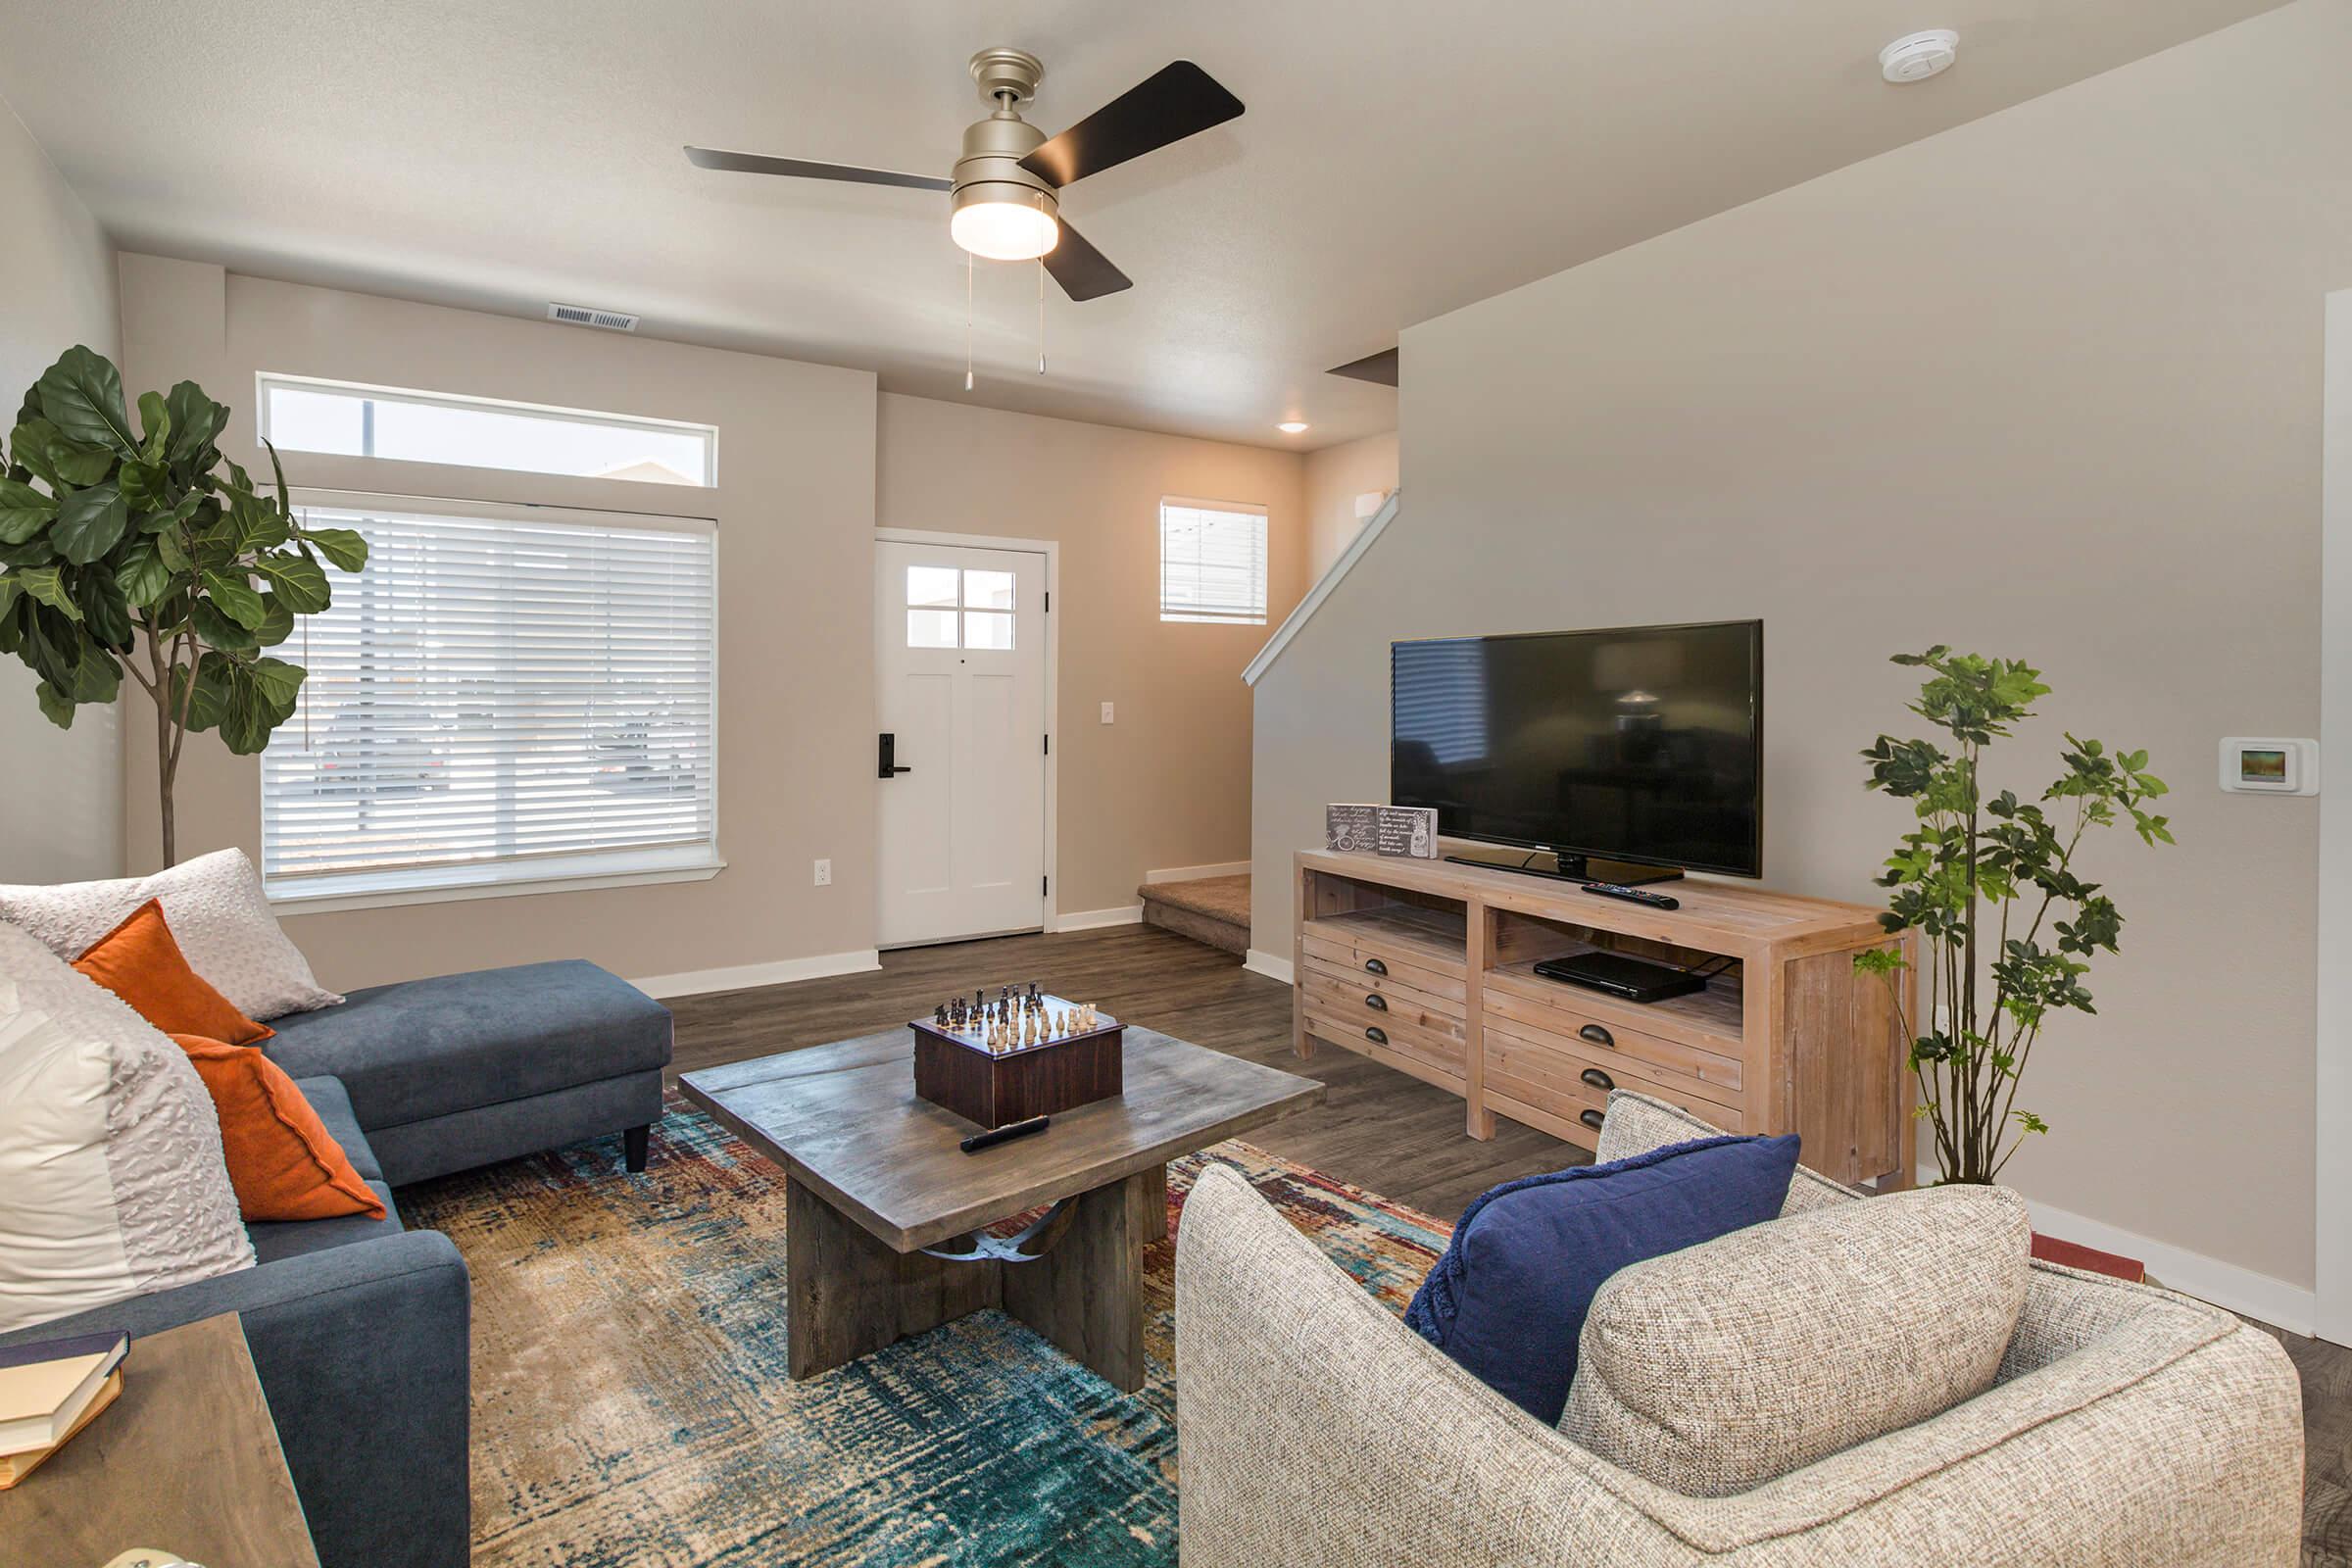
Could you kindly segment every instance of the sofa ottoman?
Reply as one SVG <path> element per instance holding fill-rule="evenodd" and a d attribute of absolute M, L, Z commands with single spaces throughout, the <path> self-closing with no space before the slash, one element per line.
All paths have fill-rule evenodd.
<path fill-rule="evenodd" d="M 628 1169 L 644 1169 L 650 1125 L 662 1115 L 662 1070 L 671 1059 L 672 1022 L 667 1008 L 592 962 L 562 960 L 436 977 L 355 991 L 342 1005 L 275 1018 L 276 1037 L 263 1044 L 266 1054 L 297 1079 L 325 1076 L 339 1080 L 387 1184 L 396 1186 L 616 1132 L 623 1133 Z"/>

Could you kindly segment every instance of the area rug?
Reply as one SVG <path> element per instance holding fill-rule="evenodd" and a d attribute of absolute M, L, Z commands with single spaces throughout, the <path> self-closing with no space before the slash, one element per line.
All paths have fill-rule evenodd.
<path fill-rule="evenodd" d="M 1118 1392 L 1001 1312 L 979 1313 L 802 1384 L 786 1377 L 784 1179 L 778 1168 L 673 1095 L 647 1174 L 626 1174 L 614 1139 L 416 1186 L 399 1194 L 409 1223 L 448 1233 L 466 1256 L 473 1281 L 473 1505 L 476 1568 L 948 1568 L 952 1565 L 1162 1565 L 1176 1562 L 1177 1446 L 1172 1370 L 1173 1220 L 1204 1160 L 1230 1164 L 1385 1305 L 1399 1313 L 1447 1239 L 1442 1223 L 1236 1141 L 1170 1166 L 1170 1238 L 1147 1252 L 1149 1382 L 1136 1396 Z"/>

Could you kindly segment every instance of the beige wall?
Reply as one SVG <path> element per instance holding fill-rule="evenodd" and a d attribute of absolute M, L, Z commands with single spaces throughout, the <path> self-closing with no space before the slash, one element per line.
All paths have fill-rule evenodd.
<path fill-rule="evenodd" d="M 870 595 L 861 589 L 870 566 L 875 385 L 870 374 L 247 278 L 192 263 L 124 258 L 126 379 L 142 388 L 191 374 L 237 411 L 223 449 L 253 463 L 255 373 L 264 369 L 710 422 L 721 426 L 720 485 L 709 490 L 287 454 L 288 478 L 299 485 L 714 515 L 720 532 L 720 847 L 729 866 L 711 881 L 311 914 L 284 922 L 327 985 L 344 987 L 555 956 L 585 956 L 634 978 L 765 963 L 872 947 L 869 705 L 841 698 L 870 687 Z M 183 755 L 179 813 L 182 856 L 229 844 L 259 852 L 258 764 L 198 736 Z M 157 855 L 152 803 L 135 795 L 127 821 L 133 865 L 150 866 Z M 141 778 L 152 745 L 132 734 L 129 777 Z M 835 884 L 813 888 L 809 861 L 833 858 Z"/>
<path fill-rule="evenodd" d="M 1398 486 L 1399 437 L 1394 431 L 1317 450 L 1305 457 L 1305 492 L 1309 530 L 1307 570 L 1309 583 L 1318 580 L 1348 547 L 1369 518 L 1357 515 L 1357 497 L 1370 492 L 1388 493 Z"/>
<path fill-rule="evenodd" d="M 0 243 L 0 391 L 12 425 L 20 396 L 67 347 L 79 343 L 114 357 L 120 344 L 113 249 L 101 229 L 14 114 L 0 103 L 0 211 L 8 215 L 6 243 Z M 119 716 L 116 709 L 82 707 L 70 731 L 59 731 L 38 710 L 33 695 L 38 679 L 13 655 L 0 657 L 0 882 L 31 882 L 118 875 L 122 860 Z M 144 695 L 126 681 L 124 702 L 144 703 Z"/>
<path fill-rule="evenodd" d="M 1391 638 L 1743 616 L 1767 620 L 1767 883 L 1802 893 L 1861 899 L 1908 816 L 1864 789 L 1855 751 L 1879 731 L 1918 728 L 1901 708 L 1912 678 L 1885 658 L 1936 641 L 2038 662 L 2056 689 L 2039 721 L 1997 754 L 1997 783 L 2039 787 L 2064 727 L 2152 750 L 2180 844 L 2159 854 L 2111 836 L 2087 859 L 2128 914 L 2122 954 L 2095 966 L 2098 1017 L 2064 1017 L 2034 1061 L 2028 1101 L 2053 1125 L 2008 1173 L 2034 1199 L 2296 1288 L 2312 1282 L 2316 801 L 2221 795 L 2213 779 L 2220 736 L 2317 732 L 2323 297 L 2352 283 L 2352 4 L 2303 3 L 1407 330 L 1401 421 L 1412 494 L 1400 516 L 1257 687 L 1254 946 L 1289 954 L 1288 852 L 1319 835 L 1321 804 L 1385 790 L 1386 645 Z"/>
<path fill-rule="evenodd" d="M 1146 870 L 1240 861 L 1249 856 L 1250 703 L 1240 672 L 1306 587 L 1302 460 L 1293 454 L 1000 412 L 886 393 L 880 399 L 877 521 L 885 527 L 1055 540 L 1059 542 L 1057 744 L 1060 750 L 1057 910 L 1075 913 L 1132 906 Z M 1162 622 L 1158 619 L 1157 504 L 1164 495 L 1265 504 L 1268 510 L 1269 623 L 1263 627 Z M 1103 701 L 1115 703 L 1113 726 L 1098 721 Z"/>

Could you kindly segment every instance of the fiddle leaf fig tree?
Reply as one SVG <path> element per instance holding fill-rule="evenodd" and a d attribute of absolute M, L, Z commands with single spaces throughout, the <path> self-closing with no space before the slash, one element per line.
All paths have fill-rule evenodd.
<path fill-rule="evenodd" d="M 269 449 L 273 484 L 265 492 L 216 445 L 231 412 L 191 382 L 139 396 L 133 422 L 116 366 L 85 346 L 68 350 L 27 392 L 6 444 L 6 470 L 0 478 L 0 654 L 14 654 L 36 673 L 38 707 L 58 726 L 70 726 L 79 706 L 114 702 L 125 671 L 154 703 L 164 862 L 176 863 L 172 788 L 187 732 L 216 731 L 234 754 L 253 755 L 293 711 L 306 671 L 269 652 L 288 639 L 299 616 L 326 610 L 332 597 L 326 566 L 356 573 L 367 564 L 367 543 L 352 529 L 305 527 L 293 512 L 274 448 Z"/>
<path fill-rule="evenodd" d="M 1949 742 L 1880 737 L 1860 755 L 1871 765 L 1867 787 L 1912 802 L 1918 819 L 1877 881 L 1892 892 L 1880 923 L 1888 932 L 1918 931 L 1924 1013 L 1909 1017 L 1899 975 L 1909 966 L 1899 948 L 1875 949 L 1855 956 L 1856 970 L 1882 975 L 1892 993 L 1923 1102 L 1914 1113 L 1931 1124 L 1944 1182 L 1990 1183 L 2028 1135 L 2047 1132 L 2043 1118 L 2015 1104 L 2019 1086 L 2047 1018 L 2063 1010 L 2096 1011 L 2082 983 L 2094 952 L 2116 953 L 2124 918 L 2111 899 L 2076 871 L 2075 858 L 2087 834 L 2125 821 L 2149 845 L 2174 843 L 2167 819 L 2143 808 L 2168 788 L 2147 770 L 2146 752 L 2120 753 L 2069 733 L 2059 759 L 2065 770 L 2031 804 L 2006 789 L 1987 796 L 1980 772 L 1983 753 L 2051 690 L 2022 662 L 1954 654 L 1941 645 L 1892 662 L 1930 672 L 1911 710 L 1948 734 Z"/>

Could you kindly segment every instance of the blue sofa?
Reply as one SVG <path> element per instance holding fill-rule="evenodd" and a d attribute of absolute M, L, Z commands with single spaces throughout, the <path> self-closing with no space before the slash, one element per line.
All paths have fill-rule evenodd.
<path fill-rule="evenodd" d="M 629 1170 L 642 1170 L 671 1048 L 668 1010 L 592 963 L 561 962 L 448 976 L 355 992 L 343 1006 L 277 1019 L 266 1053 L 287 1070 L 386 1208 L 385 1217 L 247 1225 L 259 1266 L 1 1335 L 0 1345 L 98 1329 L 126 1329 L 136 1339 L 222 1312 L 238 1312 L 323 1568 L 466 1568 L 470 1558 L 469 1434 L 469 1277 L 449 1238 L 402 1226 L 391 1186 L 620 1132 Z"/>

